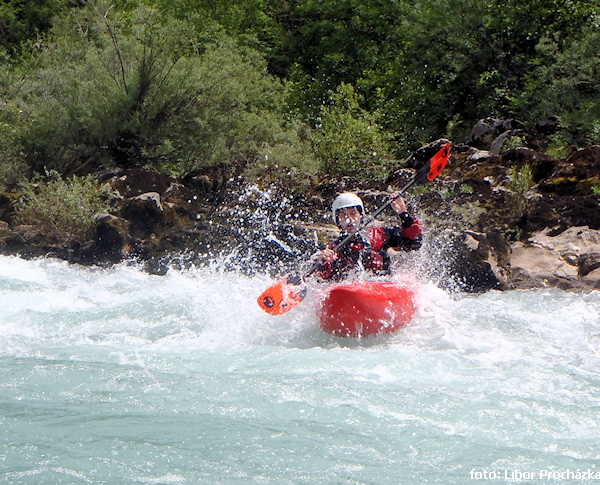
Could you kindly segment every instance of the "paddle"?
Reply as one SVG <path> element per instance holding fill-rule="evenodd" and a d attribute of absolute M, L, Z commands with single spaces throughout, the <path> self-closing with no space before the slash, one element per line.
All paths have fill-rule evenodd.
<path fill-rule="evenodd" d="M 299 304 L 306 297 L 307 289 L 303 282 L 304 278 L 309 276 L 320 266 L 317 259 L 303 275 L 291 275 L 284 278 L 275 283 L 263 292 L 257 299 L 258 305 L 266 312 L 273 315 L 280 315 L 290 310 Z M 352 233 L 348 235 L 333 248 L 335 252 L 345 245 L 356 233 L 371 224 L 379 214 L 404 192 L 414 185 L 425 184 L 435 179 L 447 164 L 452 144 L 448 143 L 432 157 L 398 193 L 395 197 L 391 198 L 376 211 Z"/>

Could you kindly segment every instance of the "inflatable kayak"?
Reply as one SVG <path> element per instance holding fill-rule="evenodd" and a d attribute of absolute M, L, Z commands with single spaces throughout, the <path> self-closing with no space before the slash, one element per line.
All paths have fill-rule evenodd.
<path fill-rule="evenodd" d="M 357 282 L 336 284 L 328 288 L 322 301 L 318 312 L 322 329 L 326 332 L 340 337 L 363 337 L 381 333 L 389 333 L 397 330 L 410 322 L 415 312 L 415 290 L 401 283 L 361 281 Z"/>

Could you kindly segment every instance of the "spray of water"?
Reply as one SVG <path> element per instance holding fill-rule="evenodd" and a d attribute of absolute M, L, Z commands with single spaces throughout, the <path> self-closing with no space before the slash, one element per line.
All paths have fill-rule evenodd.
<path fill-rule="evenodd" d="M 394 334 L 366 339 L 337 339 L 320 331 L 315 312 L 321 288 L 314 285 L 303 304 L 276 318 L 259 310 L 255 297 L 274 280 L 268 274 L 247 275 L 230 271 L 222 262 L 171 270 L 164 276 L 151 275 L 128 263 L 107 269 L 79 267 L 51 259 L 27 260 L 0 256 L 0 349 L 3 440 L 0 444 L 0 481 L 34 483 L 81 482 L 149 483 L 226 482 L 234 475 L 240 480 L 283 483 L 314 482 L 325 476 L 338 483 L 411 483 L 430 481 L 464 484 L 472 470 L 584 469 L 599 460 L 597 403 L 599 398 L 600 300 L 598 292 L 581 295 L 556 290 L 491 292 L 481 295 L 451 294 L 430 283 L 420 282 L 418 313 L 411 324 Z"/>

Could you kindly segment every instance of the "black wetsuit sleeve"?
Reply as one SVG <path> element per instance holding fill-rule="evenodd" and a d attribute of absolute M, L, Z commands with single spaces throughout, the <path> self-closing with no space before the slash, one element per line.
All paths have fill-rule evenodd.
<path fill-rule="evenodd" d="M 392 228 L 386 228 L 387 243 L 386 246 L 398 250 L 407 251 L 418 250 L 422 245 L 422 237 L 421 235 L 412 240 L 405 236 L 402 227 L 397 226 Z M 411 217 L 411 224 L 405 226 L 403 221 L 403 227 L 409 227 L 413 222 Z"/>

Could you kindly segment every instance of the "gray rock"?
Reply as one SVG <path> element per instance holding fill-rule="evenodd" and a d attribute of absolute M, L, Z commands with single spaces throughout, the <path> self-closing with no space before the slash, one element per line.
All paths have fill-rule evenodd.
<path fill-rule="evenodd" d="M 537 233 L 524 242 L 516 242 L 511 247 L 511 259 L 512 285 L 517 288 L 546 287 L 559 287 L 565 289 L 586 289 L 600 288 L 600 232 L 585 226 L 583 227 L 571 227 L 560 234 L 555 236 L 549 236 L 550 229 Z"/>

